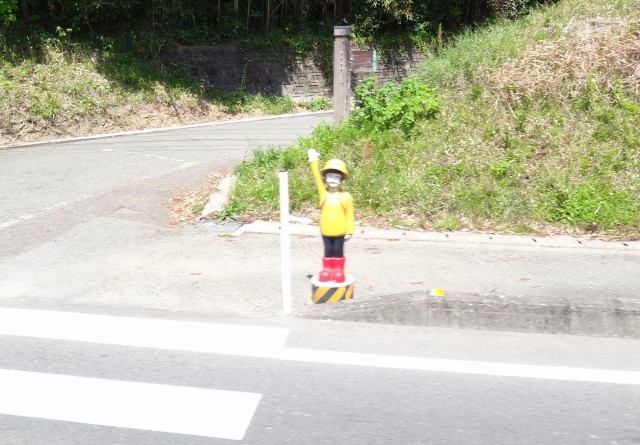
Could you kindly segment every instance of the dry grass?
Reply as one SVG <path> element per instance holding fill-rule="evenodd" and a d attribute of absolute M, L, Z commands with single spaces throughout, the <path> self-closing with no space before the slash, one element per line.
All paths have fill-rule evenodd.
<path fill-rule="evenodd" d="M 575 97 L 583 92 L 590 82 L 608 90 L 613 90 L 620 81 L 627 92 L 636 95 L 640 93 L 640 23 L 602 19 L 586 20 L 571 20 L 557 39 L 544 41 L 527 49 L 523 57 L 506 63 L 486 78 L 486 84 L 495 96 L 504 100 L 517 100 L 525 96 L 537 95 L 543 97 Z"/>
<path fill-rule="evenodd" d="M 19 112 L 14 109 L 11 119 L 4 125 L 0 125 L 0 145 L 15 145 L 24 143 L 57 140 L 70 138 L 148 129 L 206 123 L 259 115 L 259 112 L 253 114 L 247 113 L 229 114 L 213 106 L 192 107 L 179 104 L 169 106 L 159 103 L 142 103 L 134 105 L 119 105 L 110 107 L 107 111 L 101 113 L 78 115 L 60 115 L 53 122 L 43 118 L 35 118 Z"/>
<path fill-rule="evenodd" d="M 180 226 L 193 223 L 201 218 L 201 209 L 206 203 L 211 195 L 219 190 L 219 184 L 229 172 L 218 172 L 207 177 L 206 183 L 203 187 L 191 189 L 182 190 L 173 197 L 167 204 L 170 211 L 172 226 Z"/>

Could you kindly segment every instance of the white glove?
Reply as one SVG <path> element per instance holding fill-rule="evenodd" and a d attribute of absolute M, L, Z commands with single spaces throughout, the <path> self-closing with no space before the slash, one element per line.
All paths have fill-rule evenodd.
<path fill-rule="evenodd" d="M 348 241 L 352 238 L 352 234 L 346 234 L 344 238 L 345 241 Z"/>
<path fill-rule="evenodd" d="M 308 150 L 308 158 L 309 162 L 316 161 L 318 161 L 320 156 L 318 152 L 314 149 L 313 148 Z"/>

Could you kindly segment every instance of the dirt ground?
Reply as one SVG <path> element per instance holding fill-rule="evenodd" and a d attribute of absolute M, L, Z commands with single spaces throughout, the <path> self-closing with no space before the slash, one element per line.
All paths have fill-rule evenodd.
<path fill-rule="evenodd" d="M 170 107 L 159 104 L 146 104 L 136 107 L 126 106 L 110 109 L 106 112 L 88 116 L 67 118 L 59 117 L 52 122 L 43 119 L 39 120 L 21 120 L 16 116 L 11 119 L 11 123 L 0 129 L 0 146 L 13 146 L 28 143 L 64 140 L 70 138 L 148 129 L 196 124 L 261 116 L 265 114 L 260 111 L 232 114 L 212 107 L 205 109 L 198 107 Z"/>

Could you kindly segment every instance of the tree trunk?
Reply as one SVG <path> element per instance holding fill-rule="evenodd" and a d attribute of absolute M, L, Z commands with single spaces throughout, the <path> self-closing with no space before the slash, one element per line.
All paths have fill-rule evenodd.
<path fill-rule="evenodd" d="M 248 0 L 247 7 L 246 25 L 247 30 L 249 30 L 250 20 L 250 14 L 251 0 Z"/>
<path fill-rule="evenodd" d="M 23 17 L 27 18 L 31 16 L 29 7 L 28 0 L 20 0 L 19 5 L 19 9 L 21 12 Z"/>

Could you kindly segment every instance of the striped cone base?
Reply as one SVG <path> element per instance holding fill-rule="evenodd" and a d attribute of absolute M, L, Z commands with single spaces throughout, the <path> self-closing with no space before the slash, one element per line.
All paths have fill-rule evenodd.
<path fill-rule="evenodd" d="M 311 299 L 313 304 L 332 303 L 344 300 L 349 300 L 353 298 L 353 285 L 354 280 L 352 276 L 346 273 L 345 283 L 336 283 L 332 281 L 326 282 L 322 282 L 318 281 L 318 276 L 314 275 L 311 279 L 312 293 Z"/>

